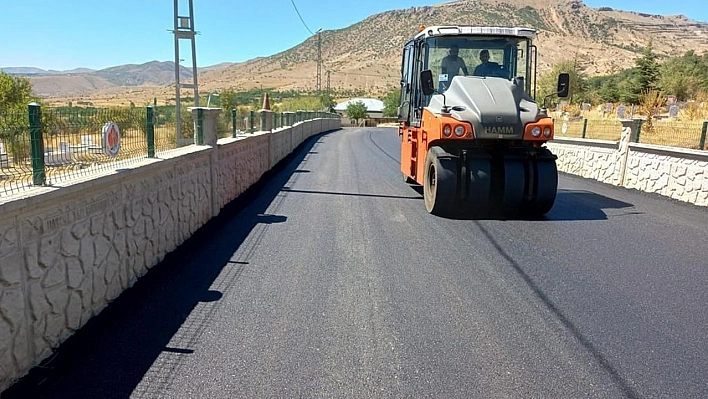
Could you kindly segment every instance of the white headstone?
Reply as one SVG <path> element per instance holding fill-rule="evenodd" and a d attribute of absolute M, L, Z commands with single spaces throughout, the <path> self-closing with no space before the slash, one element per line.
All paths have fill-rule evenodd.
<path fill-rule="evenodd" d="M 581 106 L 581 110 L 584 111 L 589 111 L 591 107 L 591 104 L 589 103 L 582 103 Z"/>
<path fill-rule="evenodd" d="M 611 113 L 612 112 L 614 107 L 613 108 L 613 103 L 606 103 L 605 106 L 605 110 L 609 113 Z"/>

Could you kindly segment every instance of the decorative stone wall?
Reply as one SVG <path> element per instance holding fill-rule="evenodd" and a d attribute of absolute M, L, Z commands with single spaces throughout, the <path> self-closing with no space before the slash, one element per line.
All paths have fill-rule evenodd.
<path fill-rule="evenodd" d="M 664 195 L 682 201 L 702 206 L 708 206 L 708 152 L 704 151 L 631 143 L 629 138 L 634 137 L 636 125 L 633 121 L 624 121 L 620 142 L 580 139 L 556 139 L 546 145 L 558 158 L 557 166 L 560 171 L 601 181 L 606 183 Z"/>
<path fill-rule="evenodd" d="M 293 128 L 282 129 L 277 133 L 260 132 L 240 139 L 220 139 L 216 145 L 192 146 L 159 154 L 159 159 L 144 159 L 116 173 L 87 175 L 59 186 L 35 188 L 19 197 L 4 198 L 0 205 L 0 392 L 51 354 L 53 350 L 111 302 L 221 210 L 227 204 L 260 179 L 263 174 L 311 135 L 339 128 L 339 118 L 320 121 L 306 121 L 298 124 L 295 129 L 308 132 L 293 140 Z M 215 132 L 207 132 L 206 137 L 214 137 Z"/>
<path fill-rule="evenodd" d="M 572 140 L 565 140 L 561 143 L 547 144 L 552 152 L 557 155 L 559 159 L 557 163 L 558 169 L 563 172 L 597 180 L 607 183 L 617 185 L 621 174 L 619 170 L 620 163 L 619 162 L 620 156 L 616 143 L 611 143 L 577 139 L 577 141 Z"/>
<path fill-rule="evenodd" d="M 643 191 L 661 194 L 675 199 L 700 205 L 708 206 L 708 154 L 704 151 L 686 150 L 637 144 L 632 144 L 625 179 L 624 186 Z"/>

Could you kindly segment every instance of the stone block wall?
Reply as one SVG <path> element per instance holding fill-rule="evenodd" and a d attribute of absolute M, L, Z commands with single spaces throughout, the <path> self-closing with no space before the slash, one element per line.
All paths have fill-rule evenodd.
<path fill-rule="evenodd" d="M 600 142 L 596 140 L 567 139 L 560 142 L 554 142 L 547 145 L 551 151 L 559 157 L 557 164 L 559 171 L 601 181 L 610 184 L 617 185 L 621 174 L 619 170 L 620 164 L 619 160 L 620 156 L 617 150 L 617 143 Z"/>
<path fill-rule="evenodd" d="M 3 199 L 0 203 L 0 392 L 52 354 L 53 350 L 85 324 L 214 216 L 227 204 L 255 183 L 274 165 L 312 135 L 339 128 L 339 119 L 327 119 L 322 121 L 306 121 L 274 133 L 261 132 L 239 139 L 219 139 L 216 145 L 191 146 L 159 154 L 157 159 L 144 159 L 118 172 L 89 174 L 53 187 L 40 187 L 18 196 Z M 293 141 L 293 131 L 307 132 Z"/>
<path fill-rule="evenodd" d="M 643 191 L 661 194 L 675 199 L 700 205 L 708 206 L 708 155 L 705 151 L 687 150 L 637 144 L 631 144 L 628 160 L 624 186 Z"/>
<path fill-rule="evenodd" d="M 693 150 L 633 143 L 629 139 L 634 136 L 637 125 L 635 121 L 623 121 L 623 128 L 619 142 L 579 139 L 556 139 L 546 145 L 558 158 L 557 164 L 560 171 L 593 179 L 610 184 L 663 195 L 682 201 L 702 206 L 708 206 L 708 151 Z"/>

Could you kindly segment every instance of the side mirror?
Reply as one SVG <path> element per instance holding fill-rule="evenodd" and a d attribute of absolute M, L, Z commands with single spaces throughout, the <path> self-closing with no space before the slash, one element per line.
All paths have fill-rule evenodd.
<path fill-rule="evenodd" d="M 425 95 L 430 95 L 434 93 L 435 89 L 432 72 L 431 70 L 425 70 L 420 72 L 421 86 L 422 90 Z"/>
<path fill-rule="evenodd" d="M 563 98 L 568 97 L 569 91 L 570 77 L 568 73 L 560 73 L 558 77 L 557 92 L 558 97 Z"/>

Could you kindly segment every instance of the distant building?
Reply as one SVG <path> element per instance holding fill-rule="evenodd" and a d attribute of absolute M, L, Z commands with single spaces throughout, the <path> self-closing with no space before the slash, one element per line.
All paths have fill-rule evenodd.
<path fill-rule="evenodd" d="M 334 107 L 335 112 L 344 118 L 346 118 L 346 111 L 349 104 L 359 102 L 363 102 L 367 109 L 367 113 L 369 118 L 379 118 L 383 117 L 384 104 L 381 100 L 368 98 L 355 98 L 339 103 Z"/>

